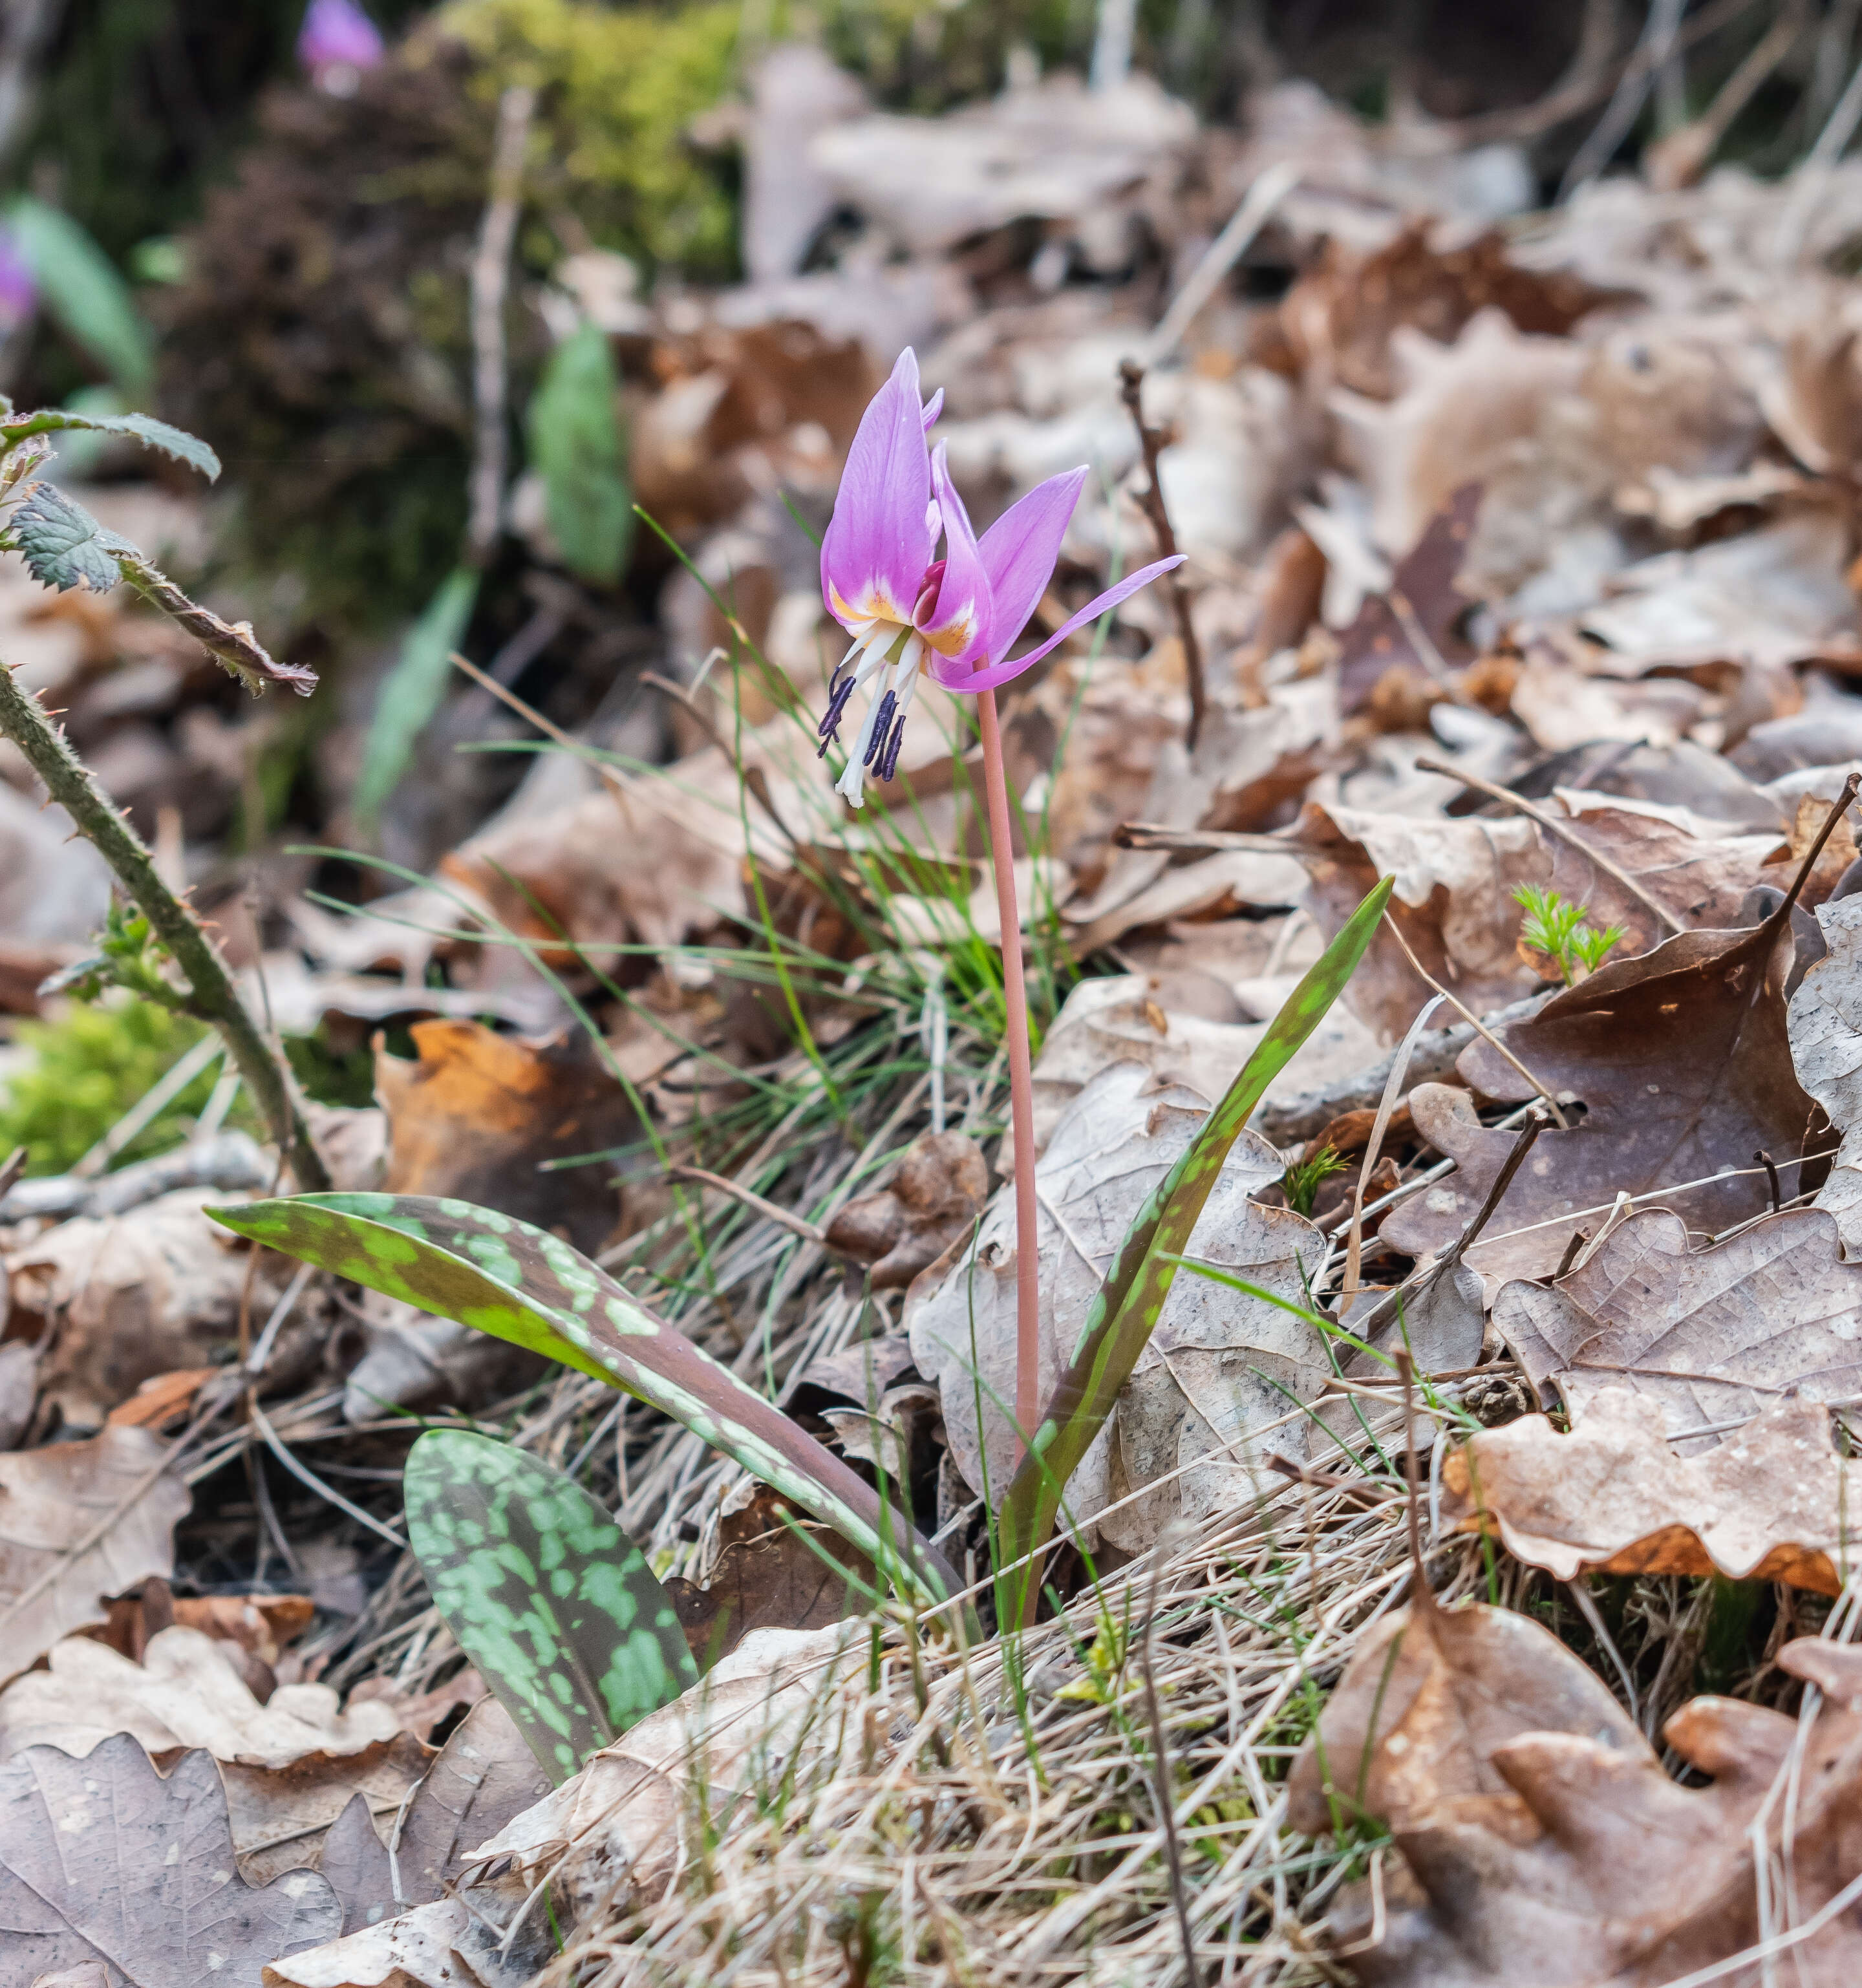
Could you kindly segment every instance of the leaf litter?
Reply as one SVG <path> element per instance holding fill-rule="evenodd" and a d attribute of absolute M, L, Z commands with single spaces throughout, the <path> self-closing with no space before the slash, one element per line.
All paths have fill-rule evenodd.
<path fill-rule="evenodd" d="M 1754 1982 L 1853 1973 L 1849 1556 L 1857 1005 L 1847 778 L 1862 744 L 1847 478 L 1862 406 L 1845 331 L 1862 183 L 1853 164 L 1656 189 L 1632 175 L 1542 209 L 1527 154 L 1421 112 L 1366 124 L 1296 81 L 1214 125 L 1142 77 L 1097 96 L 1056 76 L 943 117 L 876 110 L 818 51 L 799 128 L 771 52 L 744 123 L 755 282 L 604 306 L 636 488 L 692 570 L 654 624 L 569 599 L 547 509 L 512 501 L 532 602 L 628 696 L 573 713 L 492 657 L 450 710 L 568 749 L 539 756 L 490 820 L 463 775 L 390 798 L 404 888 L 340 918 L 287 885 L 251 956 L 267 982 L 373 1063 L 343 1185 L 488 1206 L 588 1254 L 896 1499 L 978 1578 L 1015 1460 L 1012 1226 L 1000 1185 L 1031 1170 L 1041 1205 L 1048 1378 L 1137 1212 L 1366 891 L 1394 881 L 1391 923 L 1235 1147 L 1154 1333 L 1067 1493 L 1070 1558 L 1019 1639 L 868 1611 L 869 1567 L 652 1409 L 408 1302 L 216 1238 L 201 1176 L 103 1206 L 93 1183 L 5 1211 L 0 1834 L 32 1947 L 22 1980 L 95 1963 L 158 1980 L 160 1945 L 106 1946 L 44 1846 L 98 1762 L 153 1857 L 211 1838 L 232 1979 L 366 1983 L 710 1979 Z M 1117 388 L 1141 353 L 1208 708 L 1166 603 L 1138 598 L 1003 699 L 1041 1033 L 1034 1151 L 1005 1138 L 972 740 L 917 726 L 857 822 L 834 806 L 792 706 L 818 704 L 828 657 L 805 518 L 874 380 L 907 340 L 946 394 L 951 466 L 985 516 L 1061 462 L 1104 471 L 1038 611 L 1055 628 L 1114 565 L 1148 556 L 1137 441 Z M 584 1486 L 664 1582 L 701 1670 L 549 1790 L 401 1547 L 407 1439 L 472 1427 Z M 143 737 L 66 637 L 121 646 L 140 624 L 93 593 L 144 537 L 108 501 L 32 556 L 76 585 L 40 684 L 132 807 L 228 790 L 204 726 Z M 1623 935 L 1594 971 L 1529 943 L 1517 891 Z M 1234 276 L 1173 293 L 1263 175 L 1273 201 Z M 198 1605 L 300 1594 L 309 1613 L 248 1644 Z"/>

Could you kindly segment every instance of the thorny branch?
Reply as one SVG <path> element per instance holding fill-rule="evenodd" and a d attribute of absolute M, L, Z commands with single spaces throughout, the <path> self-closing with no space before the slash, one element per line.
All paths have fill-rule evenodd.
<path fill-rule="evenodd" d="M 1123 401 L 1134 420 L 1143 455 L 1148 486 L 1140 501 L 1152 526 L 1160 558 L 1172 558 L 1178 550 L 1158 477 L 1158 457 L 1168 438 L 1164 430 L 1147 424 L 1142 413 L 1141 390 L 1145 369 L 1129 358 L 1120 363 Z M 1201 655 L 1193 624 L 1188 593 L 1178 567 L 1164 576 L 1184 654 L 1191 702 L 1191 712 L 1185 743 L 1193 752 L 1200 735 L 1205 708 L 1205 692 Z"/>
<path fill-rule="evenodd" d="M 282 1060 L 267 1043 L 198 915 L 170 891 L 158 874 L 151 854 L 124 817 L 113 805 L 32 695 L 21 687 L 9 669 L 0 664 L 0 730 L 18 745 L 50 793 L 100 852 L 184 975 L 188 991 L 176 1005 L 218 1030 L 302 1192 L 323 1192 L 331 1185 L 294 1096 Z"/>

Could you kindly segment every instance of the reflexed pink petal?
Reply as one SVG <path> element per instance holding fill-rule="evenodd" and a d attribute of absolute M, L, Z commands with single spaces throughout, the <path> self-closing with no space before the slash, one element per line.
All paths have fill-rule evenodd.
<path fill-rule="evenodd" d="M 992 611 L 989 583 L 967 510 L 948 477 L 947 448 L 941 444 L 934 454 L 931 467 L 934 486 L 945 532 L 944 568 L 934 604 L 917 620 L 917 626 L 940 666 L 965 664 L 987 656 L 992 639 Z"/>
<path fill-rule="evenodd" d="M 1144 567 L 1101 594 L 1070 619 L 1053 635 L 1027 654 L 973 671 L 951 666 L 941 657 L 928 658 L 932 679 L 948 691 L 972 695 L 1010 682 L 1038 662 L 1067 637 L 1110 608 L 1113 608 L 1153 580 L 1182 563 L 1184 556 L 1180 554 Z"/>
<path fill-rule="evenodd" d="M 922 418 L 924 428 L 927 433 L 939 417 L 942 409 L 945 398 L 945 389 L 939 388 L 924 407 Z"/>
<path fill-rule="evenodd" d="M 906 623 L 934 542 L 928 529 L 930 475 L 915 355 L 909 347 L 902 353 L 888 381 L 867 406 L 853 441 L 822 549 L 823 594 L 829 610 L 845 625 L 877 617 Z"/>
<path fill-rule="evenodd" d="M 1038 606 L 1054 570 L 1064 536 L 1088 472 L 1084 466 L 1046 480 L 1004 513 L 983 536 L 978 549 L 988 577 L 993 606 L 992 650 L 998 658 L 1012 647 Z"/>

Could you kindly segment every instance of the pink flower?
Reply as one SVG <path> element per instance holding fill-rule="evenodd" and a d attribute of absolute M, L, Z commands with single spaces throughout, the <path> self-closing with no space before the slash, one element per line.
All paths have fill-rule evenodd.
<path fill-rule="evenodd" d="M 947 691 L 974 695 L 1009 681 L 1029 668 L 1073 633 L 1181 561 L 1181 555 L 1143 567 L 1096 598 L 1036 649 L 1006 661 L 1044 593 L 1088 472 L 1085 467 L 1051 478 L 1017 502 L 978 539 L 949 477 L 944 445 L 931 452 L 926 438 L 943 397 L 921 404 L 916 355 L 908 347 L 865 412 L 851 447 L 821 555 L 823 596 L 828 610 L 854 639 L 830 681 L 827 710 L 819 729 L 823 757 L 857 690 L 870 686 L 870 701 L 836 789 L 855 806 L 861 804 L 867 768 L 884 781 L 895 772 L 906 715 L 921 670 Z M 933 559 L 941 537 L 945 555 Z"/>
<path fill-rule="evenodd" d="M 381 33 L 353 0 L 310 0 L 297 44 L 297 56 L 317 85 L 340 95 L 352 94 L 358 73 L 377 66 L 383 59 L 384 46 Z"/>
<path fill-rule="evenodd" d="M 0 337 L 12 331 L 31 316 L 37 303 L 38 284 L 12 232 L 0 225 Z"/>

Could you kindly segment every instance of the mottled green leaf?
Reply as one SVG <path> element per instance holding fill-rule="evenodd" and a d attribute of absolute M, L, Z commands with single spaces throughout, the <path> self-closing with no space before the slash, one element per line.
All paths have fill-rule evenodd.
<path fill-rule="evenodd" d="M 847 1539 L 897 1579 L 936 1600 L 962 1585 L 947 1564 L 859 1475 L 766 1399 L 641 1304 L 620 1283 L 559 1239 L 515 1219 L 455 1199 L 329 1193 L 208 1210 L 221 1224 L 267 1246 L 404 1301 L 538 1351 L 652 1403 Z"/>
<path fill-rule="evenodd" d="M 579 577 L 600 584 L 613 584 L 620 576 L 631 536 L 633 519 L 618 406 L 619 384 L 607 335 L 594 323 L 585 322 L 553 353 L 529 409 L 530 459 L 544 482 L 546 522 L 564 564 Z"/>
<path fill-rule="evenodd" d="M 109 373 L 132 403 L 149 394 L 154 374 L 154 341 L 150 327 L 137 308 L 132 293 L 107 255 L 84 228 L 69 215 L 36 198 L 22 195 L 6 208 L 6 220 L 31 270 L 50 316 Z"/>
<path fill-rule="evenodd" d="M 120 536 L 106 529 L 83 507 L 52 485 L 42 482 L 35 485 L 7 528 L 7 541 L 22 553 L 33 577 L 42 584 L 64 591 L 83 582 L 101 593 L 114 587 L 122 577 L 117 555 L 136 549 Z"/>
<path fill-rule="evenodd" d="M 599 1504 L 567 1476 L 510 1445 L 468 1431 L 430 1430 L 414 1444 L 405 1471 L 404 1496 L 410 1541 L 442 1619 L 522 1731 L 542 1764 L 560 1785 L 593 1753 L 697 1681 L 698 1672 L 671 1600 L 637 1548 Z"/>
<path fill-rule="evenodd" d="M 1059 1513 L 1065 1486 L 1101 1428 L 1157 1324 L 1183 1252 L 1228 1154 L 1269 1083 L 1310 1035 L 1350 979 L 1380 920 L 1392 886 L 1387 877 L 1377 884 L 1289 998 L 1195 1141 L 1141 1208 L 1082 1326 L 1076 1346 L 1002 1505 L 999 1537 L 1001 1562 L 1005 1567 L 1045 1547 Z M 1032 1563 L 1005 1577 L 1000 1612 L 1004 1622 L 1022 1620 L 1039 1569 Z"/>
<path fill-rule="evenodd" d="M 198 470 L 211 479 L 217 478 L 222 468 L 215 451 L 206 443 L 162 420 L 143 414 L 93 412 L 69 407 L 39 410 L 0 421 L 0 449 L 35 435 L 66 430 L 87 431 L 130 438 L 160 450 Z"/>

